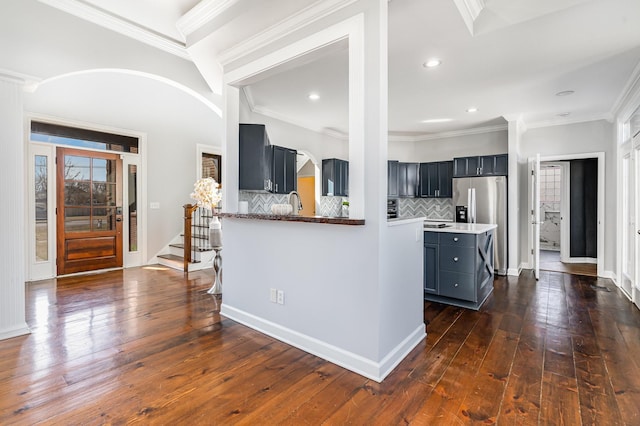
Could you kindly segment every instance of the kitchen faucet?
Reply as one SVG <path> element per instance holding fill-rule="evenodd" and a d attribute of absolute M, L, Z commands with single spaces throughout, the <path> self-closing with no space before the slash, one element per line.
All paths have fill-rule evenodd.
<path fill-rule="evenodd" d="M 299 211 L 303 209 L 303 207 L 300 196 L 297 191 L 291 191 L 288 195 L 288 203 L 291 204 L 292 208 L 292 214 L 294 215 L 298 215 Z"/>

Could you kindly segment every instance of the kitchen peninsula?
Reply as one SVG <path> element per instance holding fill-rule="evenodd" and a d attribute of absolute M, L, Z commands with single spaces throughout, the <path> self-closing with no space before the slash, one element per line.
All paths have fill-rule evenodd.
<path fill-rule="evenodd" d="M 466 223 L 441 223 L 425 222 L 424 229 L 424 300 L 434 301 L 477 310 L 493 291 L 494 266 L 494 231 L 498 225 L 488 224 Z"/>

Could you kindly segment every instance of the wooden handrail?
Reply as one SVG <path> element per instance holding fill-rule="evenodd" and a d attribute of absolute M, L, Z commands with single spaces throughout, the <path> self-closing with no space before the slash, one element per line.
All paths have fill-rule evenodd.
<path fill-rule="evenodd" d="M 191 243 L 192 241 L 192 220 L 193 214 L 199 206 L 186 203 L 183 207 L 184 211 L 184 252 L 183 257 L 184 261 L 183 266 L 184 272 L 188 272 L 188 266 L 192 259 L 191 255 L 192 251 Z"/>

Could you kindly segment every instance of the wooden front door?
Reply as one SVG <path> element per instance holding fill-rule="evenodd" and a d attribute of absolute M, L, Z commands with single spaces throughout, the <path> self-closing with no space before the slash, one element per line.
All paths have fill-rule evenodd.
<path fill-rule="evenodd" d="M 122 233 L 122 162 L 118 154 L 114 154 L 59 147 L 57 151 L 56 165 L 57 177 L 57 275 L 119 267 L 123 266 Z"/>

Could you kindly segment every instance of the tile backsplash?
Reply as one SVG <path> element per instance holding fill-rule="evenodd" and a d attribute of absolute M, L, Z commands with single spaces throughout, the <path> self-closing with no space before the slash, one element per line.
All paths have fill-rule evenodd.
<path fill-rule="evenodd" d="M 283 204 L 288 202 L 288 194 L 276 194 L 257 192 L 243 191 L 239 191 L 239 201 L 248 201 L 248 213 L 257 214 L 271 214 L 271 206 L 274 204 Z"/>
<path fill-rule="evenodd" d="M 348 214 L 343 214 L 343 208 L 342 201 L 348 201 L 348 198 L 344 197 L 332 196 L 320 196 L 320 215 L 326 217 L 333 217 L 348 216 Z"/>
<path fill-rule="evenodd" d="M 398 198 L 398 210 L 400 218 L 406 217 L 423 216 L 435 220 L 454 220 L 454 209 L 451 199 L 411 198 Z M 239 191 L 239 201 L 248 201 L 248 212 L 254 214 L 271 214 L 271 206 L 274 204 L 282 204 L 288 202 L 288 195 L 246 191 Z M 320 196 L 320 208 L 319 215 L 327 217 L 339 217 L 344 216 L 342 201 L 349 201 L 347 197 L 324 196 Z"/>
<path fill-rule="evenodd" d="M 454 208 L 452 199 L 448 198 L 398 198 L 398 212 L 400 218 L 420 216 L 424 216 L 428 219 L 439 220 L 454 220 Z"/>

